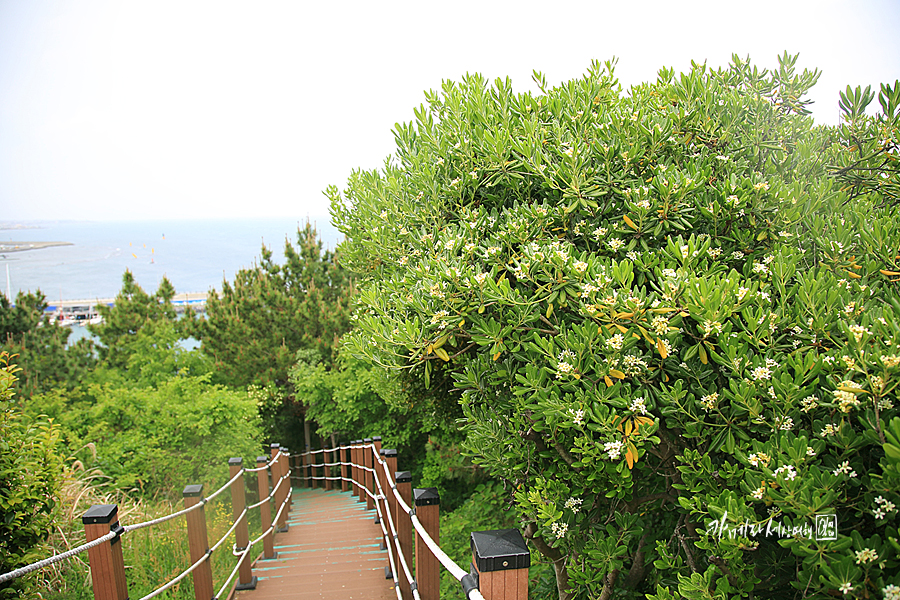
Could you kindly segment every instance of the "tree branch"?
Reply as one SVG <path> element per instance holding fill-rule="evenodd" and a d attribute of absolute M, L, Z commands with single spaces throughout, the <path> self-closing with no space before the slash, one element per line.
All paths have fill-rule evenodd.
<path fill-rule="evenodd" d="M 599 600 L 609 600 L 612 594 L 614 586 L 620 571 L 619 569 L 615 569 L 607 575 L 605 579 L 603 588 L 599 597 Z"/>
<path fill-rule="evenodd" d="M 550 560 L 555 572 L 557 586 L 558 590 L 559 600 L 571 600 L 574 592 L 569 589 L 568 582 L 568 574 L 566 568 L 566 557 L 560 550 L 549 545 L 537 534 L 537 525 L 533 522 L 529 522 L 526 526 L 524 533 L 524 537 L 532 542 L 539 552 Z"/>

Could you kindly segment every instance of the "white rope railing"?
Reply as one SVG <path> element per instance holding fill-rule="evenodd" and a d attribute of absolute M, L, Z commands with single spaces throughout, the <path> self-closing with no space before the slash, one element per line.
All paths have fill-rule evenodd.
<path fill-rule="evenodd" d="M 372 451 L 375 461 L 381 465 L 386 475 L 386 481 L 390 482 L 391 489 L 399 507 L 408 515 L 413 526 L 425 545 L 438 560 L 463 587 L 469 600 L 484 600 L 483 596 L 472 580 L 468 572 L 457 565 L 440 547 L 428 533 L 424 526 L 415 515 L 415 511 L 404 501 L 397 488 L 386 462 L 380 456 L 374 444 L 342 446 L 331 450 L 361 449 Z M 374 500 L 377 509 L 379 497 L 385 500 L 383 489 L 380 496 L 372 493 L 365 484 L 346 477 L 325 477 L 308 475 L 304 479 L 324 480 L 322 479 L 344 480 L 354 484 Z M 381 485 L 375 469 L 351 462 L 338 462 L 327 466 L 346 466 L 355 467 L 360 470 L 373 473 L 374 479 L 380 491 Z M 403 560 L 404 571 L 413 586 L 415 582 L 410 573 L 400 548 L 392 518 L 389 516 L 394 541 Z M 326 451 L 326 449 L 301 453 L 301 456 L 309 455 Z M 323 465 L 302 465 L 306 467 L 317 467 Z M 414 586 L 413 593 L 417 598 L 418 592 Z M 387 532 L 382 525 L 386 538 Z M 397 582 L 395 573 L 393 581 Z M 390 553 L 390 544 L 387 545 Z M 385 511 L 390 515 L 390 510 Z M 464 578 L 468 579 L 465 583 Z"/>
<path fill-rule="evenodd" d="M 268 462 L 256 468 L 242 468 L 229 480 L 212 494 L 192 506 L 158 518 L 139 523 L 127 525 L 89 542 L 64 552 L 0 575 L 0 583 L 6 582 L 70 558 L 108 541 L 130 532 L 157 525 L 187 514 L 202 507 L 227 489 L 246 472 L 257 472 L 269 468 L 284 455 L 280 449 Z M 209 557 L 234 530 L 239 522 L 246 516 L 248 510 L 258 507 L 272 499 L 283 481 L 290 477 L 290 469 L 287 474 L 281 477 L 276 485 L 267 497 L 259 502 L 245 509 L 222 539 L 200 559 L 180 574 L 141 600 L 148 600 L 170 588 L 193 571 Z M 270 533 L 291 496 L 290 487 L 286 496 L 271 527 L 257 541 Z"/>
<path fill-rule="evenodd" d="M 101 544 L 116 537 L 120 534 L 112 531 L 105 535 L 92 541 L 65 552 L 25 566 L 10 572 L 0 575 L 0 583 L 3 583 L 37 570 L 44 568 L 60 561 L 65 560 Z"/>

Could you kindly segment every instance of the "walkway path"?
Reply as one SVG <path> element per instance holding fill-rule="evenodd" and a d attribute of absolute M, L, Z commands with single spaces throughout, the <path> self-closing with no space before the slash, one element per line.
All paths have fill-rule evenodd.
<path fill-rule="evenodd" d="M 375 511 L 369 511 L 350 492 L 326 491 L 319 489 L 294 488 L 292 510 L 288 518 L 289 532 L 275 535 L 276 559 L 269 561 L 260 560 L 255 566 L 253 572 L 259 579 L 256 590 L 239 592 L 235 598 L 242 600 L 297 599 L 350 600 L 396 600 L 392 580 L 386 580 L 384 568 L 389 562 L 387 550 L 380 550 L 382 535 L 380 526 L 375 523 Z"/>

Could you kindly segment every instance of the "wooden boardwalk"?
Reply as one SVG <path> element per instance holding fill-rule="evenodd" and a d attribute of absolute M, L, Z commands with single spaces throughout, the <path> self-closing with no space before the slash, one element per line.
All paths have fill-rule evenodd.
<path fill-rule="evenodd" d="M 350 492 L 326 491 L 319 489 L 294 488 L 292 507 L 288 520 L 289 531 L 275 535 L 276 560 L 259 560 L 252 571 L 259 579 L 256 590 L 237 592 L 236 598 L 243 600 L 295 599 L 356 600 L 393 600 L 397 598 L 392 581 L 385 579 L 384 567 L 389 564 L 388 552 L 380 549 L 382 534 L 380 525 L 375 524 L 376 511 L 369 511 Z"/>

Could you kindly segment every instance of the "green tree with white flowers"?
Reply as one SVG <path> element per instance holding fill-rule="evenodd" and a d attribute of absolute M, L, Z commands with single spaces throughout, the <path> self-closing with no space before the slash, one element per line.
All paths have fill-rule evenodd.
<path fill-rule="evenodd" d="M 453 381 L 447 401 L 462 405 L 467 453 L 504 483 L 525 535 L 554 568 L 560 598 L 769 598 L 899 597 L 897 518 L 900 423 L 896 391 L 900 381 L 900 221 L 883 180 L 895 182 L 899 139 L 895 87 L 886 89 L 881 113 L 871 118 L 858 109 L 865 95 L 851 90 L 841 98 L 846 120 L 840 128 L 816 126 L 804 95 L 819 77 L 785 54 L 771 72 L 735 56 L 727 68 L 715 70 L 696 64 L 685 74 L 662 68 L 657 80 L 622 90 L 611 63 L 594 63 L 583 78 L 552 87 L 536 72 L 540 94 L 514 94 L 509 81 L 471 75 L 427 95 L 413 122 L 396 127 L 397 151 L 382 170 L 353 172 L 344 190 L 329 189 L 335 223 L 347 238 L 341 249 L 343 264 L 360 276 L 354 328 L 346 347 L 357 358 L 430 384 Z M 736 529 L 741 525 L 799 527 L 824 514 L 836 514 L 836 540 L 794 533 L 780 537 Z M 874 159 L 852 142 L 855 136 L 879 147 Z"/>

